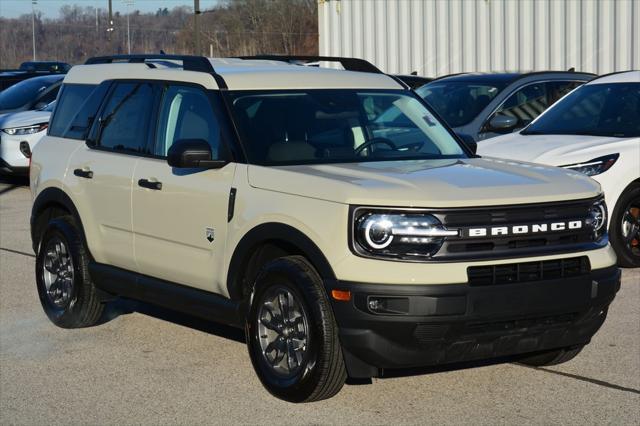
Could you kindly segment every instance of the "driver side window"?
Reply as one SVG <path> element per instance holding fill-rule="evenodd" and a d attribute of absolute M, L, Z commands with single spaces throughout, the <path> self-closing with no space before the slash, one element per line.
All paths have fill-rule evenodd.
<path fill-rule="evenodd" d="M 495 117 L 500 116 L 510 117 L 516 120 L 515 125 L 505 130 L 511 132 L 522 128 L 526 126 L 530 123 L 548 107 L 547 103 L 546 94 L 545 83 L 534 83 L 526 86 L 518 90 L 509 97 L 507 99 L 490 118 L 486 126 L 486 131 L 497 131 L 491 123 Z"/>
<path fill-rule="evenodd" d="M 211 147 L 213 160 L 219 159 L 220 135 L 220 127 L 207 94 L 201 89 L 189 86 L 171 85 L 166 88 L 161 105 L 160 110 L 154 155 L 166 157 L 169 149 L 176 141 L 186 139 L 199 139 L 207 141 Z"/>

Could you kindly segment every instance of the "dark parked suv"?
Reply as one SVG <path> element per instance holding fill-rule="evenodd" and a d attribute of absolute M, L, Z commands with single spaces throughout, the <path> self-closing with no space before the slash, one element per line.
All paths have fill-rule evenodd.
<path fill-rule="evenodd" d="M 463 73 L 439 78 L 417 89 L 418 94 L 428 102 L 457 134 L 466 139 L 470 138 L 479 141 L 522 129 L 546 109 L 570 91 L 594 78 L 595 74 L 572 72 L 499 73 Z"/>

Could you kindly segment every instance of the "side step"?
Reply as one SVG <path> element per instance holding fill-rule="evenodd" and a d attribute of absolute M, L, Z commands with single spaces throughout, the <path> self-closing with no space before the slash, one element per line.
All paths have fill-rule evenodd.
<path fill-rule="evenodd" d="M 90 261 L 89 270 L 92 279 L 97 288 L 107 293 L 141 301 L 177 311 L 200 318 L 229 325 L 240 328 L 244 327 L 245 314 L 242 303 L 233 301 L 220 295 L 143 275 L 115 267 Z"/>

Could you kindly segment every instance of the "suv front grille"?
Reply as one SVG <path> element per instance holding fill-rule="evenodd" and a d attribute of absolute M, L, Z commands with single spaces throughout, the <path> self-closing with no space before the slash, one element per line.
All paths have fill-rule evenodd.
<path fill-rule="evenodd" d="M 590 272 L 590 264 L 587 256 L 534 262 L 514 263 L 510 264 L 468 267 L 467 272 L 469 284 L 476 286 L 495 285 L 554 279 L 574 277 L 585 275 Z"/>
<path fill-rule="evenodd" d="M 558 222 L 580 221 L 584 225 L 577 229 L 567 229 L 560 231 L 541 233 L 526 233 L 506 235 L 489 235 L 478 237 L 472 237 L 464 233 L 457 237 L 447 237 L 438 253 L 433 256 L 433 260 L 498 258 L 534 255 L 586 250 L 596 248 L 606 244 L 606 239 L 595 235 L 591 226 L 585 226 L 590 214 L 590 209 L 596 201 L 596 199 L 540 204 L 455 209 L 436 212 L 435 216 L 449 229 L 459 229 L 503 227 Z"/>

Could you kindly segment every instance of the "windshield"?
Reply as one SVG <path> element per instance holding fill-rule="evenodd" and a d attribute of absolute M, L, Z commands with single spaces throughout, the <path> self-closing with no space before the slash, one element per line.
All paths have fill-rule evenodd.
<path fill-rule="evenodd" d="M 492 85 L 477 84 L 470 82 L 434 82 L 417 89 L 417 93 L 431 105 L 442 118 L 452 127 L 457 127 L 465 125 L 471 122 L 491 101 L 503 88 L 502 86 Z"/>
<path fill-rule="evenodd" d="M 234 115 L 240 131 L 245 151 L 251 163 L 265 165 L 312 164 L 355 162 L 367 162 L 389 160 L 458 158 L 466 157 L 465 153 L 453 136 L 435 118 L 422 102 L 406 91 L 307 90 L 230 92 Z"/>
<path fill-rule="evenodd" d="M 614 83 L 612 84 L 595 84 L 583 86 L 566 96 L 545 114 L 541 116 L 522 132 L 522 134 L 565 134 L 622 137 L 640 137 L 640 83 Z"/>
<path fill-rule="evenodd" d="M 42 79 L 38 77 L 22 81 L 0 92 L 0 110 L 7 110 L 20 108 L 35 100 L 39 94 L 46 90 L 50 86 L 59 80 L 48 78 Z"/>

